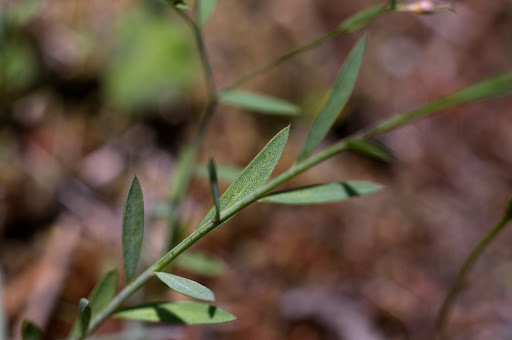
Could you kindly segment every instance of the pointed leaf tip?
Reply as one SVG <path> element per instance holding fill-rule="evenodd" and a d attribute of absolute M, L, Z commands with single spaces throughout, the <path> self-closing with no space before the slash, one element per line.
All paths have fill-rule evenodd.
<path fill-rule="evenodd" d="M 141 251 L 144 228 L 144 207 L 142 190 L 138 178 L 135 176 L 130 186 L 125 203 L 122 233 L 123 253 L 126 282 L 130 282 L 135 275 Z"/>
<path fill-rule="evenodd" d="M 313 152 L 320 142 L 325 136 L 329 130 L 348 100 L 351 94 L 356 82 L 362 62 L 367 41 L 366 34 L 355 46 L 350 53 L 340 71 L 330 91 L 330 93 L 322 109 L 316 117 L 307 137 L 304 145 L 297 159 L 299 162 L 308 158 Z"/>
<path fill-rule="evenodd" d="M 207 301 L 214 301 L 215 299 L 214 293 L 208 288 L 202 285 L 195 281 L 188 279 L 175 275 L 163 272 L 155 272 L 154 274 L 164 283 L 172 289 L 181 294 L 185 296 L 200 300 Z"/>
<path fill-rule="evenodd" d="M 90 304 L 88 300 L 84 298 L 83 297 L 80 301 L 79 306 L 79 331 L 81 336 L 84 337 L 87 333 L 87 329 L 88 329 L 91 317 L 91 309 Z"/>

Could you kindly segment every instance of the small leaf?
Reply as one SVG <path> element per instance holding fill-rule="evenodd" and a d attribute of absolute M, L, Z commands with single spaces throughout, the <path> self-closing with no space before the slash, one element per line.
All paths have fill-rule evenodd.
<path fill-rule="evenodd" d="M 156 303 L 138 306 L 124 309 L 114 314 L 114 317 L 126 319 L 153 322 L 164 322 L 193 325 L 200 324 L 215 324 L 228 322 L 236 320 L 236 317 L 220 308 L 206 304 L 191 302 L 166 302 L 162 303 Z"/>
<path fill-rule="evenodd" d="M 355 84 L 364 54 L 367 38 L 363 37 L 356 45 L 350 53 L 345 62 L 332 88 L 329 96 L 324 106 L 316 118 L 308 135 L 305 143 L 296 161 L 302 161 L 309 157 L 327 133 L 345 104 L 348 100 Z"/>
<path fill-rule="evenodd" d="M 199 275 L 212 277 L 216 277 L 222 274 L 225 270 L 226 266 L 224 262 L 220 259 L 209 254 L 192 252 L 185 252 L 175 259 L 174 264 L 178 267 L 192 273 Z"/>
<path fill-rule="evenodd" d="M 197 0 L 197 6 L 196 19 L 199 25 L 202 27 L 205 25 L 213 13 L 215 9 L 217 2 L 217 0 Z"/>
<path fill-rule="evenodd" d="M 218 180 L 231 182 L 235 180 L 239 176 L 242 171 L 242 169 L 220 165 L 216 164 L 216 169 Z M 209 173 L 207 165 L 203 164 L 196 166 L 194 172 L 196 176 L 200 177 L 209 178 Z"/>
<path fill-rule="evenodd" d="M 144 221 L 144 207 L 142 190 L 138 178 L 135 176 L 131 184 L 125 204 L 123 220 L 122 237 L 124 263 L 126 282 L 131 281 L 135 274 L 141 251 L 143 237 Z"/>
<path fill-rule="evenodd" d="M 216 210 L 215 215 L 215 219 L 217 222 L 220 218 L 220 212 L 221 212 L 219 196 L 218 182 L 217 177 L 215 164 L 213 158 L 210 158 L 209 163 L 209 176 L 211 188 L 212 196 Z"/>
<path fill-rule="evenodd" d="M 108 304 L 115 294 L 117 282 L 117 272 L 114 268 L 106 274 L 102 280 L 98 283 L 90 294 L 89 298 L 91 310 L 91 317 L 102 311 Z"/>
<path fill-rule="evenodd" d="M 22 339 L 25 340 L 41 340 L 42 338 L 42 332 L 40 328 L 35 324 L 32 322 L 28 320 L 24 320 L 22 326 Z"/>
<path fill-rule="evenodd" d="M 181 294 L 188 297 L 194 298 L 199 300 L 210 301 L 215 301 L 214 293 L 208 288 L 192 280 L 171 274 L 163 272 L 155 272 L 154 274 L 164 283 L 172 289 Z"/>
<path fill-rule="evenodd" d="M 367 140 L 354 139 L 350 139 L 346 141 L 347 150 L 355 152 L 384 162 L 389 162 L 392 158 L 390 151 L 375 142 Z"/>
<path fill-rule="evenodd" d="M 79 331 L 81 336 L 83 337 L 86 335 L 89 325 L 91 317 L 91 308 L 88 300 L 84 298 L 83 297 L 80 301 L 79 306 Z"/>
<path fill-rule="evenodd" d="M 229 90 L 231 91 L 222 92 L 219 96 L 219 101 L 226 104 L 236 107 L 267 114 L 290 115 L 295 115 L 299 113 L 300 109 L 295 105 L 287 101 L 273 97 L 247 91 L 235 90 Z"/>
<path fill-rule="evenodd" d="M 260 200 L 260 201 L 265 202 L 285 204 L 319 204 L 336 202 L 345 200 L 350 198 L 375 192 L 382 189 L 383 186 L 369 182 L 357 181 L 346 181 L 348 182 L 336 183 L 332 183 L 303 187 L 271 193 Z"/>
<path fill-rule="evenodd" d="M 289 126 L 282 130 L 270 141 L 267 144 L 242 172 L 238 177 L 228 188 L 220 198 L 221 211 L 226 209 L 258 188 L 266 182 L 276 165 L 283 151 L 289 135 Z M 196 229 L 200 228 L 215 216 L 215 207 L 213 207 L 200 223 Z"/>

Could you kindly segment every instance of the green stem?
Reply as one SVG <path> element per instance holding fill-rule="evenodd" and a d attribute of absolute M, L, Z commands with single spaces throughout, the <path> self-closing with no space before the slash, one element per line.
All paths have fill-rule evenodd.
<path fill-rule="evenodd" d="M 497 76 L 491 77 L 452 94 L 433 101 L 411 111 L 396 115 L 360 132 L 357 136 L 367 139 L 370 139 L 382 134 L 390 131 L 411 121 L 419 119 L 427 116 L 444 109 L 472 102 L 485 100 L 510 94 L 512 91 L 512 71 L 508 71 Z"/>
<path fill-rule="evenodd" d="M 172 6 L 180 17 L 188 24 L 191 29 L 197 44 L 198 50 L 205 75 L 205 79 L 209 90 L 209 98 L 216 98 L 216 89 L 212 70 L 206 50 L 203 37 L 199 26 L 185 13 L 182 10 Z"/>
<path fill-rule="evenodd" d="M 204 73 L 208 91 L 208 101 L 200 117 L 192 142 L 186 146 L 180 151 L 181 155 L 177 173 L 174 177 L 173 190 L 170 195 L 171 217 L 169 224 L 169 234 L 167 243 L 169 250 L 176 244 L 175 236 L 179 227 L 179 208 L 187 191 L 193 173 L 192 169 L 194 165 L 197 155 L 204 139 L 205 133 L 217 105 L 217 93 L 212 70 L 209 60 L 201 31 L 198 25 L 185 13 L 181 10 L 171 5 L 179 15 L 190 27 L 195 39 Z"/>
<path fill-rule="evenodd" d="M 504 95 L 512 92 L 512 72 L 509 72 L 483 81 L 409 112 L 396 115 L 377 124 L 373 127 L 366 129 L 337 142 L 307 159 L 297 163 L 256 190 L 221 212 L 219 219 L 214 218 L 196 230 L 123 289 L 118 294 L 107 306 L 103 311 L 97 314 L 90 324 L 87 334 L 92 332 L 120 306 L 130 296 L 147 282 L 152 276 L 154 271 L 159 271 L 163 269 L 179 255 L 197 241 L 249 205 L 255 202 L 280 185 L 318 164 L 348 149 L 347 142 L 354 139 L 367 140 L 410 123 L 418 119 L 435 113 L 442 109 L 458 104 L 468 103 L 477 100 L 488 99 L 500 95 Z M 479 246 L 482 250 L 504 226 L 505 223 L 512 219 L 512 198 L 507 208 L 506 217 L 498 225 L 490 237 Z M 440 317 L 442 324 L 445 317 Z M 472 259 L 467 270 L 471 267 Z M 477 256 L 481 250 L 476 252 Z"/>
<path fill-rule="evenodd" d="M 444 329 L 457 295 L 461 288 L 469 273 L 473 267 L 476 261 L 487 247 L 506 226 L 512 219 L 512 196 L 510 196 L 505 212 L 500 220 L 480 241 L 472 250 L 457 273 L 451 285 L 440 309 L 437 316 L 435 326 L 437 339 L 441 340 L 445 338 L 444 333 Z"/>
<path fill-rule="evenodd" d="M 376 18 L 390 10 L 387 6 L 381 5 L 375 5 L 359 12 L 344 21 L 335 29 L 327 33 L 300 47 L 285 54 L 270 62 L 251 71 L 242 76 L 229 85 L 224 88 L 221 92 L 231 90 L 241 85 L 251 79 L 289 60 L 298 55 L 315 47 L 344 33 L 348 33 L 357 30 Z"/>

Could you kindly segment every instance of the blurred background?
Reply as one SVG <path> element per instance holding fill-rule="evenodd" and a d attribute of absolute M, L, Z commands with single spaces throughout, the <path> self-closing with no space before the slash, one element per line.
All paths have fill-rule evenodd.
<path fill-rule="evenodd" d="M 79 298 L 87 296 L 104 272 L 115 267 L 122 273 L 121 231 L 122 209 L 131 178 L 137 173 L 144 192 L 146 223 L 141 269 L 160 257 L 166 244 L 168 202 L 179 149 L 189 139 L 208 94 L 191 33 L 180 18 L 156 0 L 81 1 L 1 0 L 0 81 L 0 263 L 3 274 L 3 306 L 14 339 L 24 317 L 40 325 L 47 339 L 65 338 L 77 313 Z M 225 325 L 184 328 L 162 325 L 147 327 L 110 319 L 96 334 L 101 335 L 130 331 L 120 339 L 432 339 L 435 315 L 459 266 L 477 241 L 499 220 L 512 186 L 512 99 L 506 98 L 450 110 L 377 138 L 394 153 L 392 162 L 383 163 L 344 153 L 295 178 L 287 187 L 348 180 L 368 180 L 386 185 L 384 191 L 345 202 L 319 206 L 282 206 L 260 203 L 248 208 L 192 248 L 191 254 L 176 267 L 176 273 L 201 282 L 215 291 L 217 305 L 239 317 L 237 321 Z M 408 13 L 388 13 L 359 31 L 338 37 L 246 83 L 242 87 L 292 101 L 301 107 L 301 115 L 292 118 L 260 115 L 221 105 L 216 110 L 199 157 L 199 164 L 214 156 L 216 163 L 242 169 L 278 130 L 291 123 L 291 137 L 275 173 L 290 167 L 299 151 L 312 121 L 348 52 L 364 32 L 370 36 L 363 66 L 354 94 L 322 146 L 383 118 L 411 109 L 482 79 L 512 68 L 512 1 L 454 0 L 455 12 L 424 16 Z M 335 28 L 343 19 L 378 1 L 278 0 L 219 0 L 215 13 L 203 29 L 217 87 L 227 86 L 241 75 Z M 480 259 L 461 293 L 447 328 L 450 339 L 511 339 L 512 331 L 512 232 L 506 230 Z M 208 182 L 199 175 L 194 178 L 181 210 L 183 230 L 192 231 L 212 205 Z M 154 281 L 131 301 L 181 299 Z"/>

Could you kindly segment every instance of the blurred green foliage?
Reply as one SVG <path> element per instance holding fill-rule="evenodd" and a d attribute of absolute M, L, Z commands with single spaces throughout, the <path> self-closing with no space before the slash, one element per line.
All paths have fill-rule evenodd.
<path fill-rule="evenodd" d="M 34 53 L 27 41 L 21 38 L 11 37 L 5 41 L 2 47 L 2 64 L 3 74 L 0 78 L 0 84 L 1 86 L 9 89 L 9 91 L 21 91 L 25 89 L 33 82 L 37 75 L 37 61 L 34 55 Z"/>
<path fill-rule="evenodd" d="M 112 37 L 113 45 L 108 57 L 103 76 L 103 82 L 105 94 L 110 102 L 117 107 L 125 110 L 143 109 L 164 103 L 170 103 L 183 95 L 185 91 L 191 87 L 197 75 L 197 70 L 192 42 L 188 38 L 181 25 L 168 17 L 141 7 L 123 15 L 113 33 Z"/>

